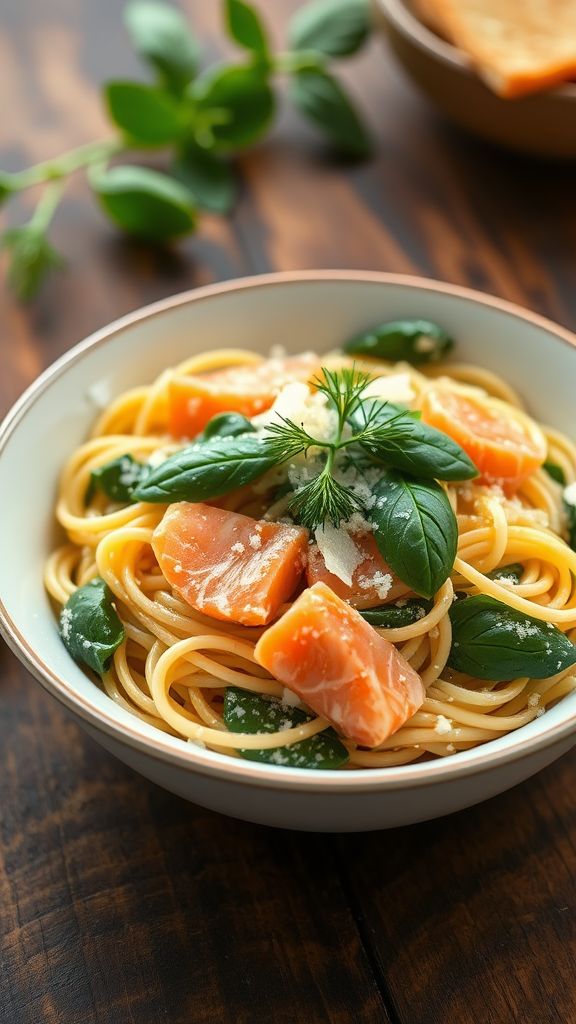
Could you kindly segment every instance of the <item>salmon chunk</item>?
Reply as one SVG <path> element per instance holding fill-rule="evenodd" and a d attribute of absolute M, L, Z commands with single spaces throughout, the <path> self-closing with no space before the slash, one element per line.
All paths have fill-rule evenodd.
<path fill-rule="evenodd" d="M 254 365 L 232 367 L 222 370 L 194 376 L 177 375 L 170 380 L 168 391 L 168 428 L 173 437 L 180 438 L 191 438 L 197 435 L 215 415 L 226 412 L 235 412 L 250 418 L 270 408 L 281 389 L 288 383 L 295 381 L 306 381 L 313 377 L 319 366 L 318 357 L 309 352 L 300 355 L 283 359 L 270 359 Z"/>
<path fill-rule="evenodd" d="M 394 601 L 408 592 L 408 588 L 394 574 L 382 557 L 372 533 L 367 533 L 353 537 L 353 542 L 358 550 L 359 563 L 354 570 L 349 584 L 327 568 L 324 556 L 316 543 L 311 544 L 308 553 L 307 578 L 308 585 L 312 586 L 318 582 L 323 582 L 336 594 L 357 608 L 370 608 Z"/>
<path fill-rule="evenodd" d="M 200 503 L 181 502 L 170 505 L 153 535 L 152 545 L 161 569 L 168 582 L 194 609 L 216 619 L 250 625 L 262 625 L 272 621 L 282 604 L 290 598 L 296 588 L 305 564 L 308 534 L 304 528 L 259 521 L 243 515 Z"/>
<path fill-rule="evenodd" d="M 317 583 L 300 595 L 290 609 L 264 633 L 256 645 L 256 660 L 319 715 L 329 720 L 342 735 L 365 747 L 377 747 L 398 730 L 422 706 L 425 696 L 423 681 L 393 644 L 383 638 L 352 608 L 323 583 Z"/>

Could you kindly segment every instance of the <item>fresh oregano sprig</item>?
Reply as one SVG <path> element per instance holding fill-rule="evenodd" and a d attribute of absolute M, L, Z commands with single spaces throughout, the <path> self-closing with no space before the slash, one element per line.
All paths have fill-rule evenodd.
<path fill-rule="evenodd" d="M 33 296 L 48 269 L 64 262 L 48 242 L 48 231 L 69 176 L 80 170 L 88 171 L 88 181 L 104 212 L 121 230 L 155 243 L 169 242 L 196 229 L 198 209 L 226 214 L 235 203 L 236 181 L 231 160 L 238 151 L 257 142 L 268 130 L 276 113 L 275 82 L 278 76 L 288 77 L 291 100 L 345 156 L 365 157 L 371 149 L 370 137 L 356 109 L 331 70 L 330 61 L 359 51 L 370 32 L 369 0 L 314 0 L 297 11 L 288 26 L 289 50 L 274 54 L 264 22 L 255 8 L 245 0 L 223 0 L 225 30 L 243 53 L 240 61 L 202 67 L 200 44 L 181 11 L 158 0 L 132 0 L 125 10 L 125 22 L 135 50 L 153 72 L 152 84 L 119 79 L 105 84 L 102 95 L 115 132 L 112 138 L 93 142 L 14 174 L 0 172 L 0 204 L 31 186 L 46 186 L 29 223 L 6 230 L 0 237 L 0 245 L 10 253 L 8 280 L 21 299 Z M 167 150 L 162 172 L 130 163 L 109 167 L 108 161 L 129 151 L 146 152 Z"/>

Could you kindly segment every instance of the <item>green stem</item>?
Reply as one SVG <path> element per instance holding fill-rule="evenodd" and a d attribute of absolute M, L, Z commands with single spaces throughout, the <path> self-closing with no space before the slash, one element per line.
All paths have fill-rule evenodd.
<path fill-rule="evenodd" d="M 36 207 L 33 215 L 27 226 L 40 234 L 45 234 L 62 197 L 67 183 L 63 180 L 57 180 L 47 185 Z"/>
<path fill-rule="evenodd" d="M 119 139 L 110 139 L 91 142 L 71 150 L 52 160 L 45 161 L 20 172 L 10 175 L 10 186 L 16 191 L 49 181 L 62 179 L 77 170 L 99 161 L 105 160 L 126 148 L 124 142 Z"/>

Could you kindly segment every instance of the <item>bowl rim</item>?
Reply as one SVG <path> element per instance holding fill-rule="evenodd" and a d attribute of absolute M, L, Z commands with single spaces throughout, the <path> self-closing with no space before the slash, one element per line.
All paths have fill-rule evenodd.
<path fill-rule="evenodd" d="M 217 761 L 208 758 L 200 747 L 182 742 L 182 749 L 172 746 L 161 731 L 154 738 L 141 733 L 137 716 L 129 728 L 114 717 L 114 703 L 110 700 L 110 713 L 98 708 L 46 664 L 21 632 L 9 613 L 0 594 L 0 632 L 8 646 L 42 686 L 89 726 L 142 753 L 173 765 L 227 782 L 248 783 L 259 788 L 337 792 L 409 789 L 416 784 L 424 786 L 486 772 L 557 744 L 576 728 L 576 710 L 548 729 L 543 715 L 541 730 L 527 740 L 515 740 L 516 732 L 507 734 L 511 739 L 504 748 L 493 749 L 498 739 L 444 759 L 356 772 L 309 771 L 235 759 Z M 52 383 L 94 348 L 110 342 L 127 328 L 162 315 L 176 308 L 212 299 L 220 295 L 263 289 L 272 285 L 284 286 L 333 282 L 365 283 L 398 286 L 441 294 L 483 306 L 543 329 L 576 352 L 576 336 L 566 328 L 506 300 L 466 287 L 416 276 L 377 271 L 339 270 L 284 271 L 245 277 L 188 290 L 139 308 L 96 331 L 67 351 L 39 375 L 16 401 L 0 424 L 0 456 L 22 420 Z"/>
<path fill-rule="evenodd" d="M 405 0 L 374 0 L 402 35 L 436 58 L 451 66 L 469 77 L 473 77 L 487 89 L 486 84 L 474 69 L 466 54 L 447 40 L 440 36 L 420 20 Z M 501 99 L 504 103 L 528 101 L 537 98 L 559 96 L 563 98 L 576 99 L 576 83 L 565 83 L 557 87 L 528 95 L 517 100 L 508 100 L 493 94 L 495 100 Z"/>

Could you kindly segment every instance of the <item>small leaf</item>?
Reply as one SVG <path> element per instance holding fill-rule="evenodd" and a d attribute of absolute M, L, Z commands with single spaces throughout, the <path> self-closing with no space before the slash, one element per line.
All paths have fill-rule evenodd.
<path fill-rule="evenodd" d="M 113 606 L 113 594 L 101 578 L 97 577 L 74 592 L 62 610 L 60 617 L 60 634 L 65 645 L 74 660 L 83 662 L 102 676 L 107 669 L 115 651 L 124 639 L 124 628 Z"/>
<path fill-rule="evenodd" d="M 550 461 L 543 462 L 543 468 L 553 480 L 564 487 L 566 484 L 566 478 L 564 472 L 560 466 Z"/>
<path fill-rule="evenodd" d="M 389 566 L 410 588 L 426 598 L 432 598 L 448 577 L 452 570 L 457 549 L 458 532 L 456 520 L 448 498 L 442 488 L 434 481 L 425 481 L 405 476 L 392 468 L 384 472 L 374 489 L 377 501 L 369 514 L 376 528 L 374 535 L 378 547 Z"/>
<path fill-rule="evenodd" d="M 150 473 L 150 467 L 137 461 L 129 454 L 125 454 L 92 471 L 85 499 L 87 505 L 91 501 L 95 491 L 100 490 L 115 502 L 127 504 L 135 500 L 133 496 L 136 488 Z"/>
<path fill-rule="evenodd" d="M 321 129 L 342 153 L 355 157 L 365 157 L 371 152 L 372 146 L 370 137 L 357 111 L 337 80 L 326 71 L 320 68 L 296 71 L 293 77 L 290 93 L 292 100 L 301 112 Z"/>
<path fill-rule="evenodd" d="M 314 50 L 331 57 L 346 56 L 354 53 L 360 49 L 368 37 L 371 28 L 370 7 L 368 0 L 316 0 L 297 9 L 290 23 L 289 40 L 291 48 L 295 50 Z"/>
<path fill-rule="evenodd" d="M 119 227 L 131 234 L 153 241 L 165 241 L 190 232 L 196 227 L 196 211 L 193 196 L 181 183 L 159 172 L 137 166 L 124 165 L 114 167 L 109 170 L 92 174 L 90 179 L 93 188 L 106 212 Z"/>
<path fill-rule="evenodd" d="M 520 563 L 513 563 L 508 565 L 498 568 L 487 574 L 488 578 L 498 582 L 508 582 L 517 585 L 520 583 L 524 570 L 524 566 Z"/>
<path fill-rule="evenodd" d="M 203 132 L 207 139 L 199 138 L 200 143 L 209 142 L 222 149 L 233 149 L 253 143 L 264 134 L 274 116 L 275 104 L 274 95 L 267 80 L 265 70 L 260 67 L 236 66 L 222 66 L 209 69 L 194 82 L 189 92 L 207 122 Z"/>
<path fill-rule="evenodd" d="M 232 38 L 241 46 L 262 58 L 267 58 L 269 51 L 269 47 L 265 31 L 260 18 L 253 6 L 241 0 L 225 0 L 225 14 L 228 31 Z"/>
<path fill-rule="evenodd" d="M 171 502 L 183 500 L 200 502 L 216 498 L 250 482 L 262 475 L 275 464 L 275 459 L 267 454 L 260 440 L 249 436 L 239 438 L 217 438 L 204 443 L 197 443 L 184 449 L 167 459 L 153 471 L 135 492 L 136 500 L 150 502 Z"/>
<path fill-rule="evenodd" d="M 432 607 L 432 602 L 411 598 L 403 601 L 368 609 L 358 609 L 361 616 L 369 623 L 375 627 L 382 628 L 402 628 L 415 623 L 429 613 Z"/>
<path fill-rule="evenodd" d="M 291 728 L 310 720 L 311 716 L 292 706 L 284 703 L 273 697 L 267 697 L 234 687 L 228 687 L 225 692 L 224 707 L 224 722 L 232 733 L 267 734 Z M 249 760 L 292 767 L 312 769 L 338 769 L 349 760 L 349 753 L 331 728 L 309 738 L 287 746 L 269 749 L 239 749 L 241 756 Z"/>
<path fill-rule="evenodd" d="M 476 677 L 492 681 L 503 681 L 524 676 L 534 679 L 542 679 L 554 675 L 576 663 L 576 646 L 554 625 L 526 615 L 488 596 L 478 595 L 453 603 L 450 612 L 452 627 L 452 647 L 447 664 L 457 670 Z"/>
<path fill-rule="evenodd" d="M 247 417 L 235 412 L 216 414 L 207 424 L 201 436 L 202 440 L 210 440 L 217 437 L 234 437 L 255 432 L 255 428 Z"/>
<path fill-rule="evenodd" d="M 394 362 L 405 361 L 415 365 L 436 362 L 446 357 L 455 345 L 452 337 L 441 327 L 430 321 L 420 319 L 384 322 L 371 330 L 356 335 L 344 344 L 343 348 L 346 353 L 369 356 Z"/>
<path fill-rule="evenodd" d="M 212 152 L 197 146 L 188 145 L 179 155 L 173 165 L 172 170 L 173 175 L 186 186 L 194 197 L 199 207 L 215 213 L 224 214 L 228 213 L 234 205 L 236 193 L 236 182 L 234 173 L 230 164 Z"/>
<path fill-rule="evenodd" d="M 31 299 L 36 293 L 48 271 L 62 267 L 65 261 L 50 244 L 45 234 L 31 224 L 6 230 L 0 238 L 0 248 L 6 249 L 10 255 L 8 271 L 8 283 L 20 299 L 25 300 Z"/>
<path fill-rule="evenodd" d="M 105 85 L 105 96 L 110 114 L 116 125 L 137 143 L 154 146 L 166 144 L 180 139 L 186 130 L 186 121 L 181 104 L 168 92 L 160 87 L 147 85 L 135 82 L 113 81 Z"/>
<path fill-rule="evenodd" d="M 176 94 L 180 94 L 196 74 L 199 55 L 199 48 L 181 11 L 170 5 L 149 0 L 138 0 L 128 5 L 125 14 L 125 21 L 137 53 L 151 64 L 158 73 L 162 82 Z"/>

